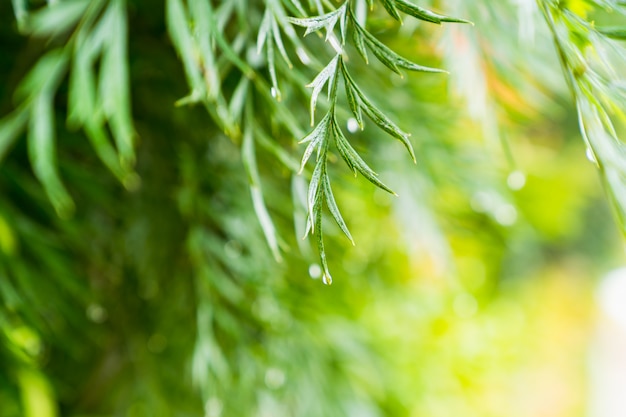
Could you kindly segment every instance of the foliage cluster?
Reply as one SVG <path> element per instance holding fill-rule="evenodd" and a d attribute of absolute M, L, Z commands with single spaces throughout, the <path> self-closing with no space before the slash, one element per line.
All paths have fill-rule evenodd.
<path fill-rule="evenodd" d="M 557 380 L 573 381 L 588 315 L 585 277 L 608 264 L 614 242 L 600 193 L 576 140 L 576 120 L 620 214 L 625 206 L 622 130 L 625 94 L 619 69 L 625 58 L 622 2 L 610 0 L 474 1 L 330 0 L 166 0 L 163 5 L 147 0 L 64 0 L 44 2 L 11 1 L 0 5 L 0 194 L 0 416 L 177 415 L 360 415 L 497 416 L 516 408 L 489 395 L 499 385 L 501 398 L 516 398 L 517 389 L 554 359 L 546 333 L 576 347 L 547 370 Z M 571 381 L 567 397 L 545 415 L 571 416 L 582 388 Z M 343 275 L 329 291 L 320 290 L 318 279 L 331 283 L 331 268 Z M 349 248 L 336 237 L 342 233 L 358 245 Z M 301 237 L 313 233 L 316 248 Z M 536 392 L 559 390 L 548 383 Z M 326 211 L 335 222 L 322 225 Z M 463 19 L 435 13 L 439 8 Z"/>

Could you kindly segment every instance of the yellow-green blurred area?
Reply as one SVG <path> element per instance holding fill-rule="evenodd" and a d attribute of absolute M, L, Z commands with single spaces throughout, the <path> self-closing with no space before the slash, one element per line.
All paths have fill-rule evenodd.
<path fill-rule="evenodd" d="M 19 32 L 10 1 L 0 3 L 0 417 L 348 416 L 475 417 L 609 417 L 590 414 L 598 384 L 591 370 L 601 317 L 596 288 L 607 273 L 624 263 L 621 237 L 595 160 L 580 137 L 578 119 L 548 30 L 533 2 L 450 1 L 414 2 L 472 21 L 475 25 L 431 25 L 407 17 L 400 26 L 377 1 L 366 26 L 385 45 L 418 63 L 446 68 L 451 74 L 391 73 L 370 54 L 368 66 L 348 42 L 345 63 L 368 98 L 410 135 L 417 161 L 414 165 L 402 145 L 367 119 L 360 131 L 340 87 L 338 122 L 352 146 L 397 196 L 384 192 L 346 168 L 339 152 L 331 146 L 328 167 L 336 200 L 356 243 L 353 247 L 326 210 L 323 217 L 325 251 L 334 280 L 332 286 L 323 285 L 316 235 L 305 238 L 307 185 L 313 168 L 297 172 L 304 146 L 280 120 L 285 113 L 303 134 L 309 131 L 309 90 L 304 87 L 321 68 L 303 63 L 301 50 L 286 51 L 294 66 L 276 60 L 281 102 L 272 97 L 268 58 L 256 56 L 257 30 L 268 4 L 277 9 L 287 1 L 178 2 L 101 0 L 71 5 L 78 23 L 83 9 L 103 7 L 93 20 L 128 21 L 128 52 L 117 62 L 99 49 L 87 52 L 95 84 L 109 67 L 127 69 L 130 88 L 119 102 L 131 102 L 136 165 L 117 160 L 122 146 L 114 140 L 118 107 L 93 110 L 109 144 L 96 141 L 88 123 L 78 128 L 68 121 L 76 111 L 72 72 L 80 59 L 69 24 L 58 34 L 48 26 Z M 226 130 L 220 100 L 181 105 L 195 98 L 186 66 L 200 64 L 182 59 L 165 19 L 178 11 L 176 4 L 215 7 L 224 35 L 211 48 L 232 41 L 232 53 L 245 62 L 267 91 L 250 90 L 244 101 L 255 128 L 251 147 L 243 149 L 245 117 L 235 129 Z M 45 53 L 56 48 L 70 56 L 50 98 L 53 112 L 42 127 L 26 118 L 36 116 L 27 86 L 46 81 L 47 74 L 32 72 L 26 87 L 20 82 Z M 225 101 L 235 101 L 243 72 L 227 53 L 218 56 L 219 72 L 201 72 L 203 82 L 220 81 Z M 310 35 L 302 43 L 324 66 L 333 55 L 323 36 Z M 276 259 L 266 237 L 268 224 L 259 214 L 259 190 L 276 233 L 281 260 Z M 54 203 L 56 189 L 66 189 L 75 211 L 67 216 Z M 32 2 L 33 21 L 18 16 L 19 26 L 44 22 L 52 15 L 34 13 L 45 2 Z M 593 1 L 567 1 L 575 16 L 591 14 Z M 322 93 L 315 117 L 318 123 L 329 104 Z M 99 98 L 106 83 L 83 93 Z M 252 153 L 259 172 L 252 170 L 244 153 Z M 197 60 L 207 43 L 192 51 Z M 24 120 L 14 136 L 6 133 Z M 4 116 L 18 114 L 11 125 Z"/>

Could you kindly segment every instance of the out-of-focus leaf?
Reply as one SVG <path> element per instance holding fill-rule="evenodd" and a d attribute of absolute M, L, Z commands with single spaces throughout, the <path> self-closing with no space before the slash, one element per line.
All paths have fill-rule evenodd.
<path fill-rule="evenodd" d="M 272 33 L 275 43 L 278 48 L 279 52 L 284 60 L 287 64 L 290 69 L 294 66 L 290 60 L 283 42 L 280 30 L 277 22 L 275 17 L 271 14 L 270 24 L 271 22 L 271 29 Z"/>
<path fill-rule="evenodd" d="M 26 32 L 27 26 L 29 15 L 27 5 L 27 0 L 12 0 L 12 2 L 14 13 L 18 26 L 20 32 Z"/>
<path fill-rule="evenodd" d="M 620 40 L 626 40 L 626 27 L 622 26 L 617 26 L 615 27 L 596 27 L 595 29 L 601 34 L 613 39 Z"/>
<path fill-rule="evenodd" d="M 71 0 L 67 1 L 57 2 L 30 14 L 28 22 L 28 29 L 33 35 L 42 37 L 47 36 L 49 37 L 58 35 L 66 32 L 77 24 L 87 8 L 90 4 L 90 0 Z"/>
<path fill-rule="evenodd" d="M 401 21 L 400 15 L 398 14 L 398 10 L 396 6 L 396 1 L 394 0 L 380 0 L 383 6 L 389 14 L 391 16 L 395 19 L 399 21 Z"/>
<path fill-rule="evenodd" d="M 103 49 L 99 87 L 99 94 L 101 98 L 103 111 L 108 116 L 117 147 L 122 167 L 129 168 L 134 165 L 135 157 L 133 144 L 134 132 L 131 110 L 127 50 L 127 30 L 126 11 L 124 5 L 124 0 L 113 0 L 106 11 L 111 17 L 111 33 L 108 42 Z"/>
<path fill-rule="evenodd" d="M 72 199 L 63 185 L 57 172 L 56 153 L 54 144 L 55 132 L 53 101 L 51 93 L 44 91 L 35 98 L 31 107 L 31 111 L 28 138 L 28 153 L 35 175 L 42 184 L 52 204 L 60 217 L 67 217 L 72 213 L 74 206 Z"/>
<path fill-rule="evenodd" d="M 20 369 L 17 376 L 18 378 L 24 413 L 24 417 L 56 417 L 58 414 L 54 392 L 49 382 L 43 374 L 37 370 L 24 367 Z"/>
<path fill-rule="evenodd" d="M 167 0 L 166 7 L 166 22 L 169 35 L 177 52 L 180 56 L 184 67 L 188 82 L 192 89 L 192 95 L 197 96 L 200 101 L 206 98 L 206 89 L 199 68 L 196 64 L 195 56 L 194 44 L 189 25 L 186 12 L 181 1 L 182 0 Z"/>
<path fill-rule="evenodd" d="M 194 39 L 202 57 L 202 73 L 208 97 L 215 100 L 221 93 L 221 87 L 219 77 L 219 70 L 217 66 L 212 33 L 212 24 L 210 20 L 212 13 L 210 6 L 206 0 L 191 0 L 189 3 L 189 12 L 195 19 L 195 24 Z"/>
<path fill-rule="evenodd" d="M 66 52 L 60 49 L 53 49 L 40 58 L 32 69 L 24 78 L 16 89 L 15 96 L 18 100 L 24 101 L 44 90 L 54 91 L 60 81 L 66 70 L 68 61 L 68 56 Z"/>
<path fill-rule="evenodd" d="M 272 86 L 271 94 L 277 101 L 281 101 L 282 99 L 280 90 L 278 86 L 278 82 L 276 70 L 275 56 L 274 49 L 274 41 L 272 37 L 269 37 L 266 42 L 266 56 L 267 60 L 270 79 Z"/>
<path fill-rule="evenodd" d="M 250 119 L 243 135 L 242 146 L 242 159 L 247 173 L 253 205 L 256 214 L 263 231 L 268 244 L 276 260 L 281 261 L 282 259 L 278 245 L 278 240 L 276 230 L 268 211 L 263 196 L 260 177 L 257 166 L 253 133 L 250 125 L 251 121 Z"/>
<path fill-rule="evenodd" d="M 0 164 L 16 139 L 24 130 L 28 121 L 28 110 L 23 107 L 14 111 L 0 120 Z"/>

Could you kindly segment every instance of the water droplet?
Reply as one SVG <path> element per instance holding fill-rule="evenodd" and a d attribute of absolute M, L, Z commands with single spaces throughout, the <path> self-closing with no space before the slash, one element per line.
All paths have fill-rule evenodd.
<path fill-rule="evenodd" d="M 329 273 L 324 273 L 322 277 L 322 280 L 325 285 L 331 285 L 332 283 L 332 278 Z"/>
<path fill-rule="evenodd" d="M 86 312 L 88 319 L 96 323 L 103 323 L 106 319 L 108 315 L 106 309 L 100 305 L 96 303 L 91 303 L 87 308 Z"/>
<path fill-rule="evenodd" d="M 247 49 L 246 54 L 246 60 L 248 64 L 254 68 L 258 68 L 262 65 L 264 64 L 264 57 L 263 55 L 258 53 L 258 51 L 256 47 L 251 46 Z"/>
<path fill-rule="evenodd" d="M 219 398 L 215 397 L 211 397 L 206 401 L 205 406 L 205 417 L 218 417 L 222 414 L 223 408 L 223 403 Z"/>
<path fill-rule="evenodd" d="M 468 318 L 472 316 L 476 313 L 478 309 L 478 305 L 477 301 L 474 296 L 468 293 L 461 293 L 454 298 L 453 305 L 453 309 L 456 315 L 463 318 Z"/>
<path fill-rule="evenodd" d="M 587 147 L 586 152 L 586 156 L 589 161 L 595 164 L 598 164 L 597 159 L 594 152 L 591 147 Z"/>
<path fill-rule="evenodd" d="M 318 264 L 314 263 L 309 266 L 309 274 L 312 279 L 319 279 L 322 274 L 322 270 L 320 266 Z"/>
<path fill-rule="evenodd" d="M 269 368 L 265 374 L 265 384 L 271 389 L 277 389 L 284 385 L 286 378 L 285 373 L 281 369 L 275 368 Z"/>
<path fill-rule="evenodd" d="M 270 92 L 273 98 L 277 99 L 279 102 L 281 97 L 280 92 L 276 87 L 271 87 Z"/>
<path fill-rule="evenodd" d="M 513 205 L 509 204 L 503 204 L 496 208 L 494 215 L 496 221 L 500 224 L 504 226 L 511 226 L 516 222 L 517 218 L 517 210 Z"/>
<path fill-rule="evenodd" d="M 354 133 L 358 131 L 360 127 L 358 121 L 354 118 L 349 118 L 347 122 L 347 129 L 350 133 Z"/>
<path fill-rule="evenodd" d="M 524 173 L 518 170 L 511 172 L 507 179 L 507 184 L 510 189 L 515 191 L 521 189 L 525 186 L 526 182 L 526 177 Z"/>

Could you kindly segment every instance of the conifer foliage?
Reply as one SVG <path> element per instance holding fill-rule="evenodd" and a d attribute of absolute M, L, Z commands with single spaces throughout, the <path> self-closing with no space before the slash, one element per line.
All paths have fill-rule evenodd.
<path fill-rule="evenodd" d="M 616 0 L 423 1 L 419 0 L 75 0 L 39 1 L 13 0 L 0 5 L 0 351 L 0 416 L 175 415 L 260 415 L 283 416 L 403 415 L 409 406 L 407 393 L 389 383 L 397 376 L 385 368 L 385 344 L 356 324 L 370 301 L 394 299 L 404 293 L 402 278 L 377 288 L 379 276 L 399 276 L 397 235 L 375 236 L 377 220 L 401 230 L 422 219 L 420 231 L 435 246 L 447 237 L 439 228 L 437 191 L 453 189 L 466 196 L 475 187 L 469 179 L 492 181 L 483 164 L 468 174 L 456 165 L 466 159 L 465 127 L 481 119 L 471 135 L 488 137 L 489 121 L 499 122 L 502 114 L 522 113 L 538 95 L 561 95 L 560 84 L 549 85 L 561 71 L 573 100 L 587 153 L 598 167 L 624 228 L 626 213 L 626 158 L 621 136 L 626 115 L 625 79 L 620 70 L 626 63 L 626 5 Z M 530 68 L 502 70 L 507 64 L 498 61 L 522 42 L 507 27 L 518 24 L 552 40 L 526 61 Z M 391 223 L 387 211 L 396 184 L 409 194 L 400 198 L 411 214 Z M 488 83 L 493 79 L 519 91 L 511 103 L 497 96 L 487 105 Z M 508 146 L 473 145 L 488 162 Z M 330 285 L 332 268 L 340 269 L 342 283 L 324 291 L 308 275 Z M 339 234 L 365 248 L 354 256 Z M 471 34 L 481 30 L 498 32 L 487 41 Z M 423 317 L 437 321 L 436 311 L 425 309 Z M 503 226 L 509 221 L 496 212 L 493 217 Z"/>

